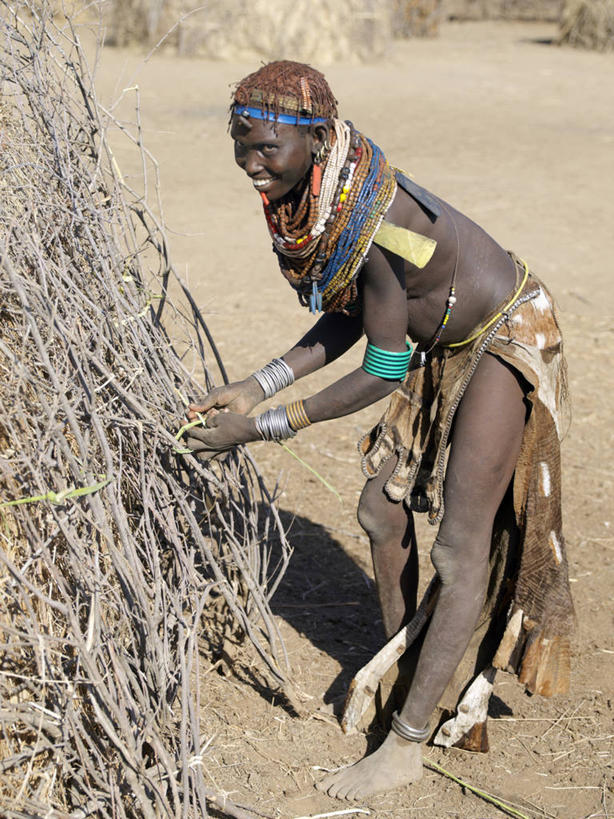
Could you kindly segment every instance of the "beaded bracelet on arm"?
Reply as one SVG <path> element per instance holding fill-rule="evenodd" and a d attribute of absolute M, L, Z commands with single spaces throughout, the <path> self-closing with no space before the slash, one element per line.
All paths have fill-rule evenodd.
<path fill-rule="evenodd" d="M 273 396 L 278 392 L 294 383 L 294 373 L 292 369 L 283 359 L 275 358 L 264 367 L 251 374 L 263 389 L 265 399 Z"/>

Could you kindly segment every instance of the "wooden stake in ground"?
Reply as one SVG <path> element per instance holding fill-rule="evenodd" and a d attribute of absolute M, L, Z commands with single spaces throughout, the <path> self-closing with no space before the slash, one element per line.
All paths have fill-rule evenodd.
<path fill-rule="evenodd" d="M 410 622 L 397 633 L 356 675 L 350 684 L 341 720 L 342 730 L 346 733 L 354 733 L 377 690 L 378 685 L 384 676 L 393 665 L 415 641 L 422 631 L 431 615 L 437 600 L 440 584 L 436 575 L 431 581 L 427 589 L 415 615 Z"/>

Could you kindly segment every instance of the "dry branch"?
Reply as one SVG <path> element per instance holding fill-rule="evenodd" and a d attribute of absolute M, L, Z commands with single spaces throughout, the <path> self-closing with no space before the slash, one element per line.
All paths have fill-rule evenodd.
<path fill-rule="evenodd" d="M 433 611 L 439 594 L 439 578 L 435 575 L 426 589 L 422 600 L 412 620 L 399 630 L 368 663 L 360 669 L 350 683 L 341 718 L 341 726 L 344 733 L 354 733 L 368 708 L 384 675 L 415 641 L 423 630 Z"/>
<path fill-rule="evenodd" d="M 202 394 L 194 373 L 209 387 L 215 378 L 206 358 L 220 359 L 200 313 L 169 263 L 153 160 L 144 146 L 137 109 L 134 126 L 119 125 L 100 105 L 77 28 L 52 17 L 46 2 L 0 2 L 0 140 L 1 231 L 0 258 L 0 811 L 3 815 L 133 817 L 207 815 L 207 801 L 218 797 L 205 786 L 207 715 L 200 710 L 199 655 L 218 649 L 229 634 L 246 634 L 257 649 L 270 680 L 291 695 L 285 653 L 268 602 L 290 555 L 278 515 L 248 451 L 235 453 L 222 463 L 204 464 L 190 455 L 179 455 L 174 433 L 180 426 L 186 399 Z M 125 136 L 142 158 L 141 190 L 128 187 L 121 175 L 110 145 Z"/>

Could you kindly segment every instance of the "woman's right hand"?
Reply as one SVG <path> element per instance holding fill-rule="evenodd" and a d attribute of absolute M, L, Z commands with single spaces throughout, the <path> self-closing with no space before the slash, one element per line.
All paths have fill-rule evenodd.
<path fill-rule="evenodd" d="M 249 376 L 246 380 L 215 388 L 199 403 L 189 404 L 187 416 L 190 421 L 196 420 L 199 414 L 205 414 L 211 410 L 228 411 L 244 415 L 248 414 L 254 407 L 264 399 L 264 391 L 256 379 Z"/>

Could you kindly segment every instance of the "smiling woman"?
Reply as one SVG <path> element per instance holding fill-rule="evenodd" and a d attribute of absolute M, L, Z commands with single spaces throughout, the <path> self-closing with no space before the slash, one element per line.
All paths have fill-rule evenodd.
<path fill-rule="evenodd" d="M 298 128 L 292 125 L 275 123 L 258 120 L 252 122 L 248 119 L 249 113 L 244 109 L 244 113 L 233 117 L 231 132 L 235 148 L 235 162 L 247 173 L 256 189 L 266 194 L 268 201 L 275 201 L 287 194 L 301 181 L 312 167 L 314 148 L 319 149 L 328 133 L 327 126 L 320 126 L 320 140 L 307 129 Z"/>
<path fill-rule="evenodd" d="M 336 102 L 323 75 L 306 65 L 285 61 L 267 64 L 237 84 L 229 122 L 237 162 L 259 194 L 280 270 L 298 294 L 300 303 L 324 314 L 290 350 L 244 380 L 214 390 L 190 409 L 190 418 L 206 412 L 206 428 L 191 428 L 188 446 L 205 458 L 252 440 L 285 440 L 311 424 L 344 416 L 391 394 L 384 418 L 361 442 L 366 483 L 359 505 L 359 522 L 369 535 L 383 622 L 389 639 L 411 621 L 416 609 L 417 555 L 413 511 L 426 512 L 430 523 L 440 526 L 430 555 L 437 572 L 433 613 L 407 663 L 413 670 L 387 739 L 375 753 L 317 785 L 337 798 L 356 799 L 417 780 L 422 775 L 421 743 L 434 732 L 427 723 L 438 707 L 453 708 L 472 675 L 491 674 L 494 666 L 516 670 L 530 691 L 549 695 L 567 690 L 569 674 L 569 634 L 573 619 L 560 514 L 559 434 L 565 398 L 565 368 L 559 329 L 548 292 L 523 261 L 507 251 L 471 220 L 391 167 L 381 149 L 349 122 L 337 117 Z M 249 417 L 257 404 L 344 354 L 364 334 L 368 337 L 363 364 L 314 396 Z M 482 714 L 452 732 L 460 744 L 473 750 L 486 745 Z M 539 476 L 548 473 L 548 492 Z"/>

